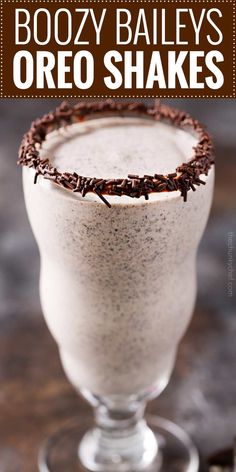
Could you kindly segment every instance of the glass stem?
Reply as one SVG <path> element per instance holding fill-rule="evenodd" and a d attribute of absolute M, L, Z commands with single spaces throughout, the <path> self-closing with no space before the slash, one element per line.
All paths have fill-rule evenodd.
<path fill-rule="evenodd" d="M 147 425 L 144 417 L 145 403 L 128 404 L 117 407 L 108 408 L 105 404 L 101 404 L 95 408 L 95 428 L 84 437 L 84 445 L 86 444 L 87 455 L 83 454 L 83 441 L 80 450 L 80 457 L 83 463 L 91 470 L 127 471 L 133 468 L 136 470 L 144 470 L 155 458 L 158 450 L 156 437 Z M 94 464 L 89 464 L 85 459 L 89 457 L 93 456 Z M 90 452 L 88 455 L 88 448 Z"/>
<path fill-rule="evenodd" d="M 137 425 L 144 417 L 144 412 L 146 405 L 143 403 L 135 403 L 135 407 L 133 404 L 115 406 L 109 407 L 105 404 L 101 404 L 95 408 L 95 421 L 97 426 L 103 430 L 112 432 L 114 431 L 121 432 L 127 429 L 136 429 Z"/>

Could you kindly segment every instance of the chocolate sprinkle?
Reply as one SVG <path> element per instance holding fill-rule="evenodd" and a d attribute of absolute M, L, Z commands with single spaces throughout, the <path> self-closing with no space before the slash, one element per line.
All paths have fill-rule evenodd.
<path fill-rule="evenodd" d="M 81 102 L 71 107 L 67 102 L 63 102 L 56 110 L 33 122 L 30 129 L 24 136 L 19 151 L 17 164 L 35 169 L 34 183 L 36 184 L 38 176 L 41 175 L 46 179 L 53 181 L 54 183 L 71 191 L 80 193 L 84 198 L 88 192 L 94 192 L 108 207 L 112 207 L 103 195 L 126 195 L 132 198 L 139 198 L 143 195 L 147 201 L 150 193 L 169 192 L 179 190 L 184 201 L 187 201 L 188 190 L 196 191 L 195 187 L 206 183 L 198 177 L 202 174 L 207 175 L 210 168 L 214 163 L 212 142 L 210 136 L 199 122 L 186 113 L 156 102 L 151 106 L 141 103 L 116 102 L 111 99 L 96 103 L 87 103 Z M 142 176 L 131 174 L 121 179 L 100 179 L 82 176 L 76 173 L 62 172 L 53 167 L 48 158 L 40 158 L 40 151 L 42 144 L 45 140 L 48 133 L 63 127 L 95 117 L 104 116 L 142 116 L 155 121 L 162 121 L 194 133 L 199 140 L 194 150 L 194 154 L 189 161 L 176 168 L 172 173 L 165 175 L 156 173 Z"/>

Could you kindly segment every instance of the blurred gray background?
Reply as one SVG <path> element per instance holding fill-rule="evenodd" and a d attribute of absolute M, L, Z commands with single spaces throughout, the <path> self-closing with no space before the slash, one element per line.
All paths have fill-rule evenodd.
<path fill-rule="evenodd" d="M 79 399 L 65 378 L 58 359 L 56 347 L 45 327 L 40 308 L 38 292 L 39 258 L 37 248 L 30 229 L 24 206 L 21 181 L 21 169 L 16 166 L 17 152 L 22 135 L 28 128 L 33 119 L 54 108 L 60 101 L 43 99 L 19 100 L 0 100 L 0 386 L 0 472 L 36 471 L 36 456 L 38 447 L 42 439 L 78 413 L 90 411 L 84 402 Z M 181 346 L 174 375 L 165 392 L 149 406 L 150 411 L 173 419 L 185 428 L 194 438 L 204 459 L 215 450 L 231 444 L 236 432 L 236 349 L 235 284 L 232 296 L 229 292 L 229 259 L 230 233 L 233 233 L 233 242 L 236 246 L 236 100 L 177 99 L 166 101 L 175 106 L 188 111 L 206 125 L 213 136 L 216 150 L 216 187 L 212 213 L 199 251 L 198 264 L 199 293 L 193 322 Z M 232 247 L 234 269 L 236 253 Z"/>

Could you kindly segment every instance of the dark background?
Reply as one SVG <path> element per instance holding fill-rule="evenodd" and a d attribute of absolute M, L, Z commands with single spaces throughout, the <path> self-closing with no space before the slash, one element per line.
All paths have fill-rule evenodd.
<path fill-rule="evenodd" d="M 14 100 L 0 100 L 0 472 L 33 472 L 37 470 L 36 459 L 38 447 L 44 438 L 77 415 L 89 411 L 89 407 L 80 399 L 65 378 L 60 365 L 56 346 L 47 329 L 41 313 L 38 292 L 39 258 L 37 248 L 30 229 L 24 206 L 21 182 L 21 170 L 16 166 L 17 150 L 23 132 L 27 130 L 31 120 L 56 106 L 58 100 Z M 216 186 L 212 213 L 199 251 L 198 264 L 199 293 L 193 321 L 181 345 L 174 373 L 168 387 L 161 397 L 149 405 L 149 410 L 174 420 L 191 434 L 204 458 L 217 449 L 231 444 L 236 432 L 236 349 L 235 286 L 231 298 L 227 292 L 228 232 L 234 232 L 235 246 L 236 224 L 235 216 L 236 202 L 236 100 L 177 100 L 168 100 L 171 104 L 187 110 L 207 125 L 214 138 L 216 150 Z"/>

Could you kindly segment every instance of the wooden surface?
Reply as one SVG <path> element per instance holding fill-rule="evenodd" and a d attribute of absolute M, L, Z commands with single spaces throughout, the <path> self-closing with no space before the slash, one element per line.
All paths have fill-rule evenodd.
<path fill-rule="evenodd" d="M 19 169 L 15 167 L 16 150 L 21 135 L 35 114 L 42 114 L 54 105 L 53 101 L 1 100 L 0 105 L 0 303 L 0 472 L 33 472 L 37 470 L 37 451 L 43 439 L 66 423 L 70 419 L 91 411 L 85 402 L 79 398 L 64 376 L 59 360 L 56 346 L 45 325 L 41 313 L 37 288 L 39 261 L 37 249 L 26 218 L 22 194 Z M 207 123 L 215 136 L 217 155 L 217 176 L 214 206 L 199 252 L 198 264 L 199 294 L 193 321 L 181 345 L 174 373 L 169 385 L 163 394 L 149 405 L 148 410 L 175 421 L 186 429 L 194 439 L 204 459 L 215 450 L 229 445 L 236 432 L 236 336 L 235 296 L 229 297 L 227 293 L 227 257 L 228 233 L 233 231 L 236 237 L 235 213 L 236 199 L 235 130 L 231 120 L 236 117 L 236 107 L 233 101 L 174 100 L 178 105 L 194 111 L 196 116 Z"/>

